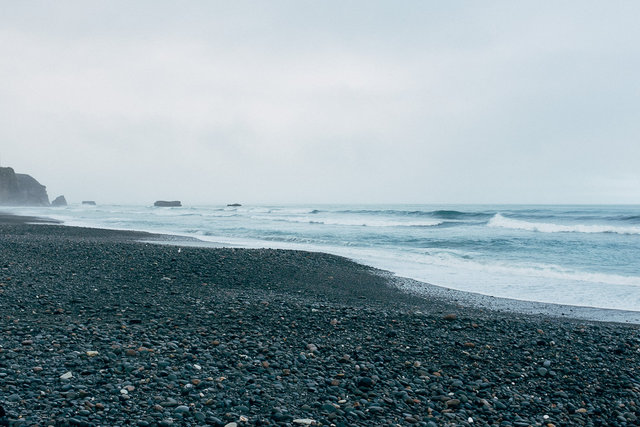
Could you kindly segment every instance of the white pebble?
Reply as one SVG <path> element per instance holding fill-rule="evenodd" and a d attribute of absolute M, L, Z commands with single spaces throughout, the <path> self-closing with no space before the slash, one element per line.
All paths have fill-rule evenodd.
<path fill-rule="evenodd" d="M 73 376 L 72 372 L 68 371 L 70 372 L 67 372 L 60 376 L 60 379 L 69 379 L 73 377 Z"/>

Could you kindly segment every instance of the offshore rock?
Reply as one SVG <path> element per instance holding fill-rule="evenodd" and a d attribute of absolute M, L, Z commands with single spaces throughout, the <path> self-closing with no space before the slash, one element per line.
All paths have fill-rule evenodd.
<path fill-rule="evenodd" d="M 65 197 L 63 196 L 65 195 L 60 195 L 62 196 L 59 196 L 51 202 L 51 206 L 54 207 L 56 207 L 67 206 L 67 202 Z"/>
<path fill-rule="evenodd" d="M 49 206 L 49 199 L 45 187 L 32 177 L 26 174 L 17 174 L 12 167 L 0 167 L 0 205 L 31 206 Z"/>
<path fill-rule="evenodd" d="M 182 206 L 180 201 L 164 201 L 160 200 L 162 201 L 156 201 L 154 204 L 154 206 L 159 207 L 180 207 Z"/>
<path fill-rule="evenodd" d="M 82 205 L 96 206 L 96 202 L 94 201 L 82 201 Z"/>

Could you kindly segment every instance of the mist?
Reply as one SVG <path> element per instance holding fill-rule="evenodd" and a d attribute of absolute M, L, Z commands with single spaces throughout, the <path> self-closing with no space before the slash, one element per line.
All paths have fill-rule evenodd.
<path fill-rule="evenodd" d="M 319 2 L 301 1 L 251 2 L 145 2 L 45 1 L 5 3 L 0 21 L 0 55 L 7 59 L 0 68 L 0 163 L 37 178 L 53 197 L 63 193 L 71 204 L 89 199 L 105 203 L 148 204 L 158 199 L 181 199 L 185 204 L 257 203 L 639 203 L 640 197 L 639 91 L 640 33 L 636 21 L 640 8 L 637 2 L 564 2 L 560 4 L 495 2 L 480 5 L 473 2 Z"/>

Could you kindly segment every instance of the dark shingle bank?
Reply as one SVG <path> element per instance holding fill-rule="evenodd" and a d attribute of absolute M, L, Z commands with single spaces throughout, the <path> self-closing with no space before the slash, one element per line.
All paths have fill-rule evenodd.
<path fill-rule="evenodd" d="M 505 314 L 456 306 L 441 300 L 423 301 L 398 292 L 371 270 L 335 256 L 297 251 L 216 249 L 156 245 L 136 242 L 147 234 L 4 222 L 0 228 L 0 405 L 7 412 L 0 422 L 22 425 L 227 425 L 306 425 L 310 423 L 341 426 L 432 425 L 637 425 L 640 414 L 640 343 L 637 327 Z"/>

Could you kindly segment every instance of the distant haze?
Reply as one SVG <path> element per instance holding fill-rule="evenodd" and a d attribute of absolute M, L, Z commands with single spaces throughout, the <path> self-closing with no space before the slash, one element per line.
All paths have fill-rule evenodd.
<path fill-rule="evenodd" d="M 71 204 L 88 198 L 103 203 L 150 203 L 158 199 L 180 199 L 186 204 L 241 202 L 250 203 L 640 203 L 640 1 L 566 1 L 558 2 L 468 1 L 158 1 L 3 1 L 0 25 L 0 164 L 34 176 L 47 187 L 51 198 L 63 193 Z"/>

